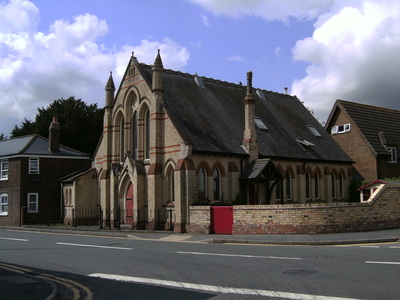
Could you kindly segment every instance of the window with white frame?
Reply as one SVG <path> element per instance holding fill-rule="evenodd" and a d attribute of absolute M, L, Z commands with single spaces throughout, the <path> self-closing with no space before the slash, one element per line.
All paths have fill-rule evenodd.
<path fill-rule="evenodd" d="M 28 193 L 28 197 L 27 212 L 30 213 L 37 213 L 39 211 L 38 208 L 38 194 L 36 193 Z"/>
<path fill-rule="evenodd" d="M 393 147 L 387 147 L 388 152 L 389 150 L 390 156 L 389 161 L 387 162 L 392 163 L 397 163 L 397 148 Z"/>
<path fill-rule="evenodd" d="M 349 132 L 351 131 L 351 124 L 348 123 L 348 124 L 339 125 L 333 126 L 331 130 L 331 134 L 339 134 Z"/>
<path fill-rule="evenodd" d="M 8 214 L 8 194 L 0 194 L 0 216 L 7 216 Z"/>
<path fill-rule="evenodd" d="M 8 175 L 9 167 L 8 160 L 1 160 L 0 169 L 0 180 L 6 180 L 8 179 Z"/>
<path fill-rule="evenodd" d="M 39 174 L 39 159 L 37 158 L 30 158 L 29 161 L 29 174 Z"/>

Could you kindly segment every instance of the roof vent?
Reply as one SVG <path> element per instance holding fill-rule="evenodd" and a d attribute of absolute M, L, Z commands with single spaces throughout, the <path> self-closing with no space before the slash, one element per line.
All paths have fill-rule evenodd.
<path fill-rule="evenodd" d="M 255 124 L 257 128 L 261 130 L 265 130 L 268 131 L 268 128 L 267 127 L 261 119 L 260 117 L 256 116 L 255 117 Z"/>
<path fill-rule="evenodd" d="M 258 90 L 257 88 L 256 93 L 261 99 L 265 101 L 267 100 L 265 95 L 263 91 L 259 89 Z"/>
<path fill-rule="evenodd" d="M 205 88 L 205 85 L 203 79 L 197 75 L 197 74 L 196 72 L 194 79 L 194 80 L 197 84 L 199 87 L 204 88 Z"/>
<path fill-rule="evenodd" d="M 315 147 L 316 145 L 302 138 L 296 138 L 297 142 L 304 146 L 311 147 Z"/>
<path fill-rule="evenodd" d="M 322 136 L 318 130 L 312 125 L 307 125 L 307 127 L 314 135 L 315 136 L 321 138 Z"/>

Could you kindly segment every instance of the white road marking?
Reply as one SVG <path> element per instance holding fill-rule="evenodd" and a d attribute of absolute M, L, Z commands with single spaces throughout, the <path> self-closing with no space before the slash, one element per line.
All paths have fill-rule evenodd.
<path fill-rule="evenodd" d="M 391 246 L 388 248 L 396 249 L 400 249 L 400 246 Z"/>
<path fill-rule="evenodd" d="M 291 260 L 302 260 L 302 258 L 292 257 L 281 257 L 269 256 L 265 256 L 245 255 L 228 254 L 212 253 L 208 253 L 194 252 L 190 252 L 178 251 L 175 253 L 182 254 L 201 255 L 215 256 L 232 257 L 254 258 L 265 258 L 272 259 Z"/>
<path fill-rule="evenodd" d="M 4 240 L 8 240 L 17 241 L 25 242 L 29 241 L 27 239 L 23 239 L 13 238 L 0 237 L 0 239 Z"/>
<path fill-rule="evenodd" d="M 68 243 L 58 242 L 55 244 L 62 245 L 72 246 L 83 247 L 101 248 L 108 249 L 126 250 L 134 250 L 131 248 L 118 247 L 108 246 L 90 245 L 86 244 L 80 244 Z"/>
<path fill-rule="evenodd" d="M 252 295 L 270 297 L 289 299 L 322 300 L 354 300 L 353 298 L 349 298 L 325 296 L 306 294 L 284 292 L 255 289 L 238 288 L 217 286 L 173 281 L 148 278 L 144 278 L 109 274 L 99 273 L 94 273 L 87 276 L 119 281 L 163 286 L 196 290 L 226 294 Z"/>
<path fill-rule="evenodd" d="M 380 248 L 380 246 L 372 245 L 367 246 L 369 245 L 363 245 L 365 246 L 359 246 L 362 248 Z"/>
<path fill-rule="evenodd" d="M 367 261 L 364 263 L 371 264 L 383 264 L 396 265 L 400 265 L 400 262 L 393 262 L 377 261 Z"/>

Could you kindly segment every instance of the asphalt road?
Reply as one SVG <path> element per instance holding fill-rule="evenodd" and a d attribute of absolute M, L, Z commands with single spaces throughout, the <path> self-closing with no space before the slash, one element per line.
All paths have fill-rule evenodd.
<path fill-rule="evenodd" d="M 0 263 L 30 270 L 35 274 L 41 274 L 49 280 L 56 282 L 60 290 L 61 299 L 322 299 L 348 298 L 353 299 L 400 299 L 400 243 L 336 246 L 290 246 L 219 244 L 173 242 L 174 238 L 156 240 L 68 235 L 0 230 Z M 75 297 L 77 292 L 81 294 L 80 298 Z"/>

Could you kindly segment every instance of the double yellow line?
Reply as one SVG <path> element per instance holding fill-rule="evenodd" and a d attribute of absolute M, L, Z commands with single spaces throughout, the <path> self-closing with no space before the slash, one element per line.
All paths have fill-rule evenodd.
<path fill-rule="evenodd" d="M 32 277 L 42 279 L 46 281 L 50 281 L 51 285 L 57 284 L 65 286 L 73 295 L 73 300 L 93 300 L 93 294 L 89 288 L 75 281 L 63 278 L 48 274 L 41 273 L 37 273 L 29 269 L 25 268 L 18 267 L 10 264 L 0 263 L 0 268 Z"/>

